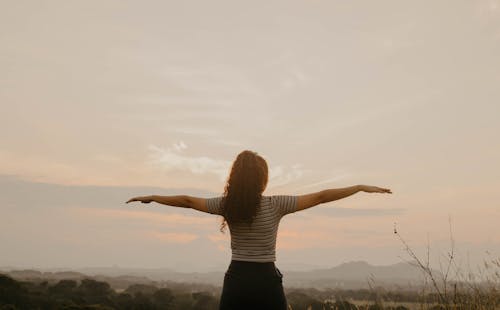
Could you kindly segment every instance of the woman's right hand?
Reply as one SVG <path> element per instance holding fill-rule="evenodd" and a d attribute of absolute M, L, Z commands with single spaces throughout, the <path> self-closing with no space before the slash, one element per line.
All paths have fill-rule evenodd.
<path fill-rule="evenodd" d="M 137 201 L 139 201 L 143 203 L 149 203 L 155 200 L 153 198 L 152 196 L 138 196 L 140 197 L 135 197 L 128 200 L 126 203 Z"/>
<path fill-rule="evenodd" d="M 369 193 L 390 193 L 392 194 L 391 190 L 386 188 L 383 188 L 375 186 L 363 185 L 359 185 L 360 189 L 360 191 L 363 191 Z"/>

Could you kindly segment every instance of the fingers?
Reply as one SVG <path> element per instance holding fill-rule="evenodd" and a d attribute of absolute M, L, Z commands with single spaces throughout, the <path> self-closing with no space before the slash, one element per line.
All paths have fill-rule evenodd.
<path fill-rule="evenodd" d="M 388 193 L 392 194 L 392 192 L 390 189 L 386 188 L 381 188 L 383 187 L 364 185 L 360 185 L 361 191 L 363 191 L 369 193 Z"/>
<path fill-rule="evenodd" d="M 142 203 L 149 203 L 152 201 L 142 197 L 135 197 L 130 199 L 125 203 L 127 203 L 136 201 L 140 201 Z"/>
<path fill-rule="evenodd" d="M 372 191 L 370 192 L 383 193 L 388 193 L 392 194 L 392 191 L 391 190 L 387 188 L 373 187 Z"/>

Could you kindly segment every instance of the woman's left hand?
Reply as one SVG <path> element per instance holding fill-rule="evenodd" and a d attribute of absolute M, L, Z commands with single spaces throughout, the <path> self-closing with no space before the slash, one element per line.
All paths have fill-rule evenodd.
<path fill-rule="evenodd" d="M 130 199 L 125 203 L 127 203 L 135 201 L 139 201 L 143 203 L 149 203 L 153 201 L 153 197 L 151 196 L 138 196 L 140 197 L 135 197 Z"/>

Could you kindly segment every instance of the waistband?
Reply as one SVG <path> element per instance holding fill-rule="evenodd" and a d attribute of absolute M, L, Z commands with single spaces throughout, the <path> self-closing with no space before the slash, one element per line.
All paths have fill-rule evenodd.
<path fill-rule="evenodd" d="M 230 265 L 252 266 L 258 267 L 267 266 L 275 266 L 275 262 L 274 261 L 266 262 L 261 262 L 247 261 L 231 259 Z"/>
<path fill-rule="evenodd" d="M 274 262 L 253 262 L 247 261 L 231 260 L 229 267 L 229 269 L 243 269 L 247 270 L 264 271 L 273 271 L 277 268 L 276 267 Z"/>
<path fill-rule="evenodd" d="M 275 277 L 282 277 L 282 274 L 278 268 L 276 267 L 275 262 L 253 262 L 245 261 L 231 260 L 230 264 L 225 274 L 236 278 L 240 276 L 243 277 L 268 277 L 266 276 Z"/>

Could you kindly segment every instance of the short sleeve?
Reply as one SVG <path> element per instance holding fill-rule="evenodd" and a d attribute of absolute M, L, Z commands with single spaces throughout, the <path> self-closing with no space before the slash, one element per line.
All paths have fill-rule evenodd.
<path fill-rule="evenodd" d="M 222 201 L 223 197 L 221 196 L 217 197 L 215 197 L 206 199 L 206 204 L 208 213 L 220 215 L 222 215 Z"/>
<path fill-rule="evenodd" d="M 271 196 L 273 204 L 278 211 L 281 216 L 283 216 L 287 214 L 296 212 L 297 211 L 298 201 L 298 197 L 294 195 L 274 195 L 276 196 Z"/>

